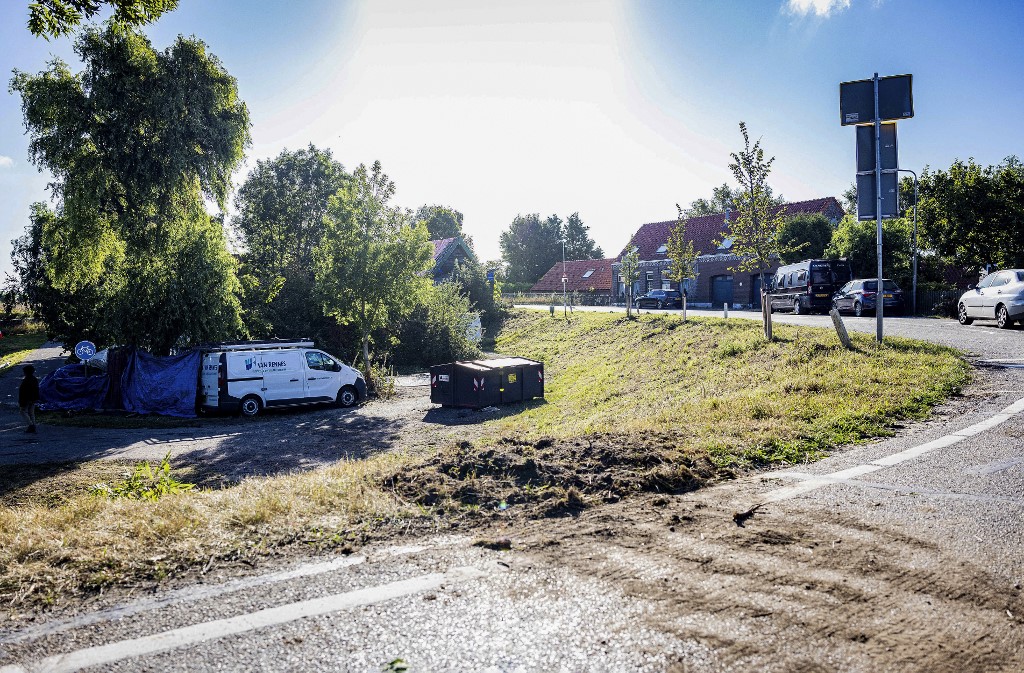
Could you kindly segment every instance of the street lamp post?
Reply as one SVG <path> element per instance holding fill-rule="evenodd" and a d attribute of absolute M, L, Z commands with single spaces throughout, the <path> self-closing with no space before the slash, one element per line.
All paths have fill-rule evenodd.
<path fill-rule="evenodd" d="M 564 317 L 567 317 L 567 282 L 568 280 L 566 268 L 565 251 L 565 242 L 562 238 L 562 250 L 563 272 L 562 280 L 563 288 L 563 313 Z"/>
<path fill-rule="evenodd" d="M 907 169 L 898 169 L 898 172 L 906 172 L 911 174 L 914 179 L 914 211 L 913 222 L 912 245 L 912 306 L 911 315 L 916 317 L 917 279 L 917 258 L 918 254 L 917 237 L 917 215 L 918 193 L 918 178 L 915 171 Z"/>

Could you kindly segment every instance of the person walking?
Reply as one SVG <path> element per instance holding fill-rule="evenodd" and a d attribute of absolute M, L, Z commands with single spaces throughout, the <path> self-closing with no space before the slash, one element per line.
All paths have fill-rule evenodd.
<path fill-rule="evenodd" d="M 34 373 L 34 366 L 28 365 L 23 368 L 24 376 L 19 388 L 19 392 L 18 401 L 21 413 L 29 424 L 26 430 L 27 433 L 36 433 L 35 414 L 35 407 L 39 400 L 39 382 Z"/>

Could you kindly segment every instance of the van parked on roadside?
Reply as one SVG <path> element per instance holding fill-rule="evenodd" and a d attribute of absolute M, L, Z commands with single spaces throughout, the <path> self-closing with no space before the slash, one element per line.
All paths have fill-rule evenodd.
<path fill-rule="evenodd" d="M 827 313 L 832 307 L 832 295 L 853 278 L 850 265 L 847 259 L 809 259 L 797 263 L 781 266 L 777 270 L 772 280 L 770 307 L 772 311 L 781 310 L 790 310 L 795 314 L 818 312 Z"/>
<path fill-rule="evenodd" d="M 202 349 L 200 392 L 200 410 L 207 413 L 238 413 L 253 418 L 266 408 L 334 402 L 343 407 L 351 407 L 366 397 L 366 385 L 363 375 L 357 370 L 340 363 L 338 359 L 314 347 L 313 341 L 270 341 L 213 344 Z"/>

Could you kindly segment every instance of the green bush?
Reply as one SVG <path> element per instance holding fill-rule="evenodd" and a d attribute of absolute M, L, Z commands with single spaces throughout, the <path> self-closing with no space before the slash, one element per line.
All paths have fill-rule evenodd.
<path fill-rule="evenodd" d="M 476 358 L 481 354 L 478 348 L 469 338 L 468 328 L 476 316 L 470 313 L 470 303 L 468 298 L 462 295 L 460 284 L 453 282 L 445 282 L 431 287 L 401 326 L 398 336 L 398 343 L 393 352 L 395 364 L 401 367 L 422 367 L 456 360 Z"/>

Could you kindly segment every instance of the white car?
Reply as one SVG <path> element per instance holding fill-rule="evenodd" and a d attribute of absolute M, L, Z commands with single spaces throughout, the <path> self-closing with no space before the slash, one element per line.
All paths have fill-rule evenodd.
<path fill-rule="evenodd" d="M 965 292 L 960 298 L 958 304 L 958 318 L 961 325 L 969 325 L 976 319 L 995 319 L 999 328 L 1010 328 L 1015 321 L 1024 321 L 1024 269 L 1008 269 L 991 273 L 983 278 L 976 287 Z"/>

